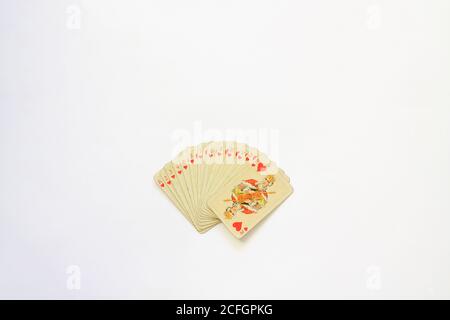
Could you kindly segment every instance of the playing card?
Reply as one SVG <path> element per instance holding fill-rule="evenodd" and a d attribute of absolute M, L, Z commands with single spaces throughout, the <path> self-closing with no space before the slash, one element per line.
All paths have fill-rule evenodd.
<path fill-rule="evenodd" d="M 166 195 L 173 203 L 191 224 L 193 224 L 193 222 L 185 207 L 181 204 L 177 197 L 175 192 L 173 189 L 173 187 L 171 179 L 167 176 L 163 170 L 162 170 L 155 174 L 154 179 L 155 182 L 158 186 Z"/>
<path fill-rule="evenodd" d="M 283 176 L 281 172 L 272 173 L 267 175 L 257 171 L 250 167 L 245 166 L 241 173 L 241 177 L 236 177 L 230 182 L 219 190 L 208 202 L 208 206 L 221 220 L 234 236 L 240 238 L 246 234 L 257 224 L 284 201 L 292 192 L 292 188 L 289 183 Z"/>

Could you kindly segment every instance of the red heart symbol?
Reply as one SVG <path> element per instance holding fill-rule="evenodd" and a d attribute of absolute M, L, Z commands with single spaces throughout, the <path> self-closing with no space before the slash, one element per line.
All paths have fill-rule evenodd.
<path fill-rule="evenodd" d="M 259 162 L 261 163 L 258 163 L 257 171 L 260 172 L 260 171 L 264 171 L 266 168 L 267 167 L 262 164 L 264 163 Z"/>
<path fill-rule="evenodd" d="M 171 183 L 171 181 L 170 180 L 166 182 L 169 186 Z"/>
<path fill-rule="evenodd" d="M 193 164 L 194 163 L 194 159 L 192 159 L 189 161 Z"/>
<path fill-rule="evenodd" d="M 247 231 L 248 229 L 248 227 L 244 227 L 244 231 Z"/>
<path fill-rule="evenodd" d="M 183 168 L 186 169 L 189 167 L 186 165 L 184 165 Z"/>
<path fill-rule="evenodd" d="M 172 177 L 173 180 L 175 177 L 175 175 L 170 176 Z"/>
<path fill-rule="evenodd" d="M 240 231 L 242 226 L 242 222 L 235 222 L 231 225 L 235 228 L 235 230 L 239 232 Z"/>
<path fill-rule="evenodd" d="M 183 172 L 180 170 L 179 169 L 178 174 L 181 174 Z"/>
<path fill-rule="evenodd" d="M 163 188 L 164 187 L 164 183 L 162 183 L 159 185 Z"/>
<path fill-rule="evenodd" d="M 249 161 L 249 159 L 250 158 L 246 157 L 246 161 Z"/>

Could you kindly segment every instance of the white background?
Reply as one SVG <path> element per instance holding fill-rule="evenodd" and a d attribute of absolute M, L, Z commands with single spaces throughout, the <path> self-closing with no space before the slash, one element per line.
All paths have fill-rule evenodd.
<path fill-rule="evenodd" d="M 347 1 L 242 0 L 140 1 L 2 1 L 0 5 L 0 298 L 378 298 L 450 298 L 450 170 L 450 2 L 445 0 Z M 236 240 L 220 225 L 204 235 L 199 235 L 153 184 L 152 177 L 180 145 L 172 136 L 181 129 L 191 133 L 197 120 L 206 130 L 251 129 L 267 128 L 280 133 L 276 145 L 280 165 L 291 178 L 295 193 L 243 241 Z M 70 291 L 71 268 L 72 264 L 81 271 L 81 287 Z"/>

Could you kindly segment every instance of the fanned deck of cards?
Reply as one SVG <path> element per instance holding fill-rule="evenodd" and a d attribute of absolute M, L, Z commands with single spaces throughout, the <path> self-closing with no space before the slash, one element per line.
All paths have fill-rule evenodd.
<path fill-rule="evenodd" d="M 226 141 L 222 142 L 211 142 L 187 148 L 155 174 L 154 179 L 157 185 L 167 196 L 198 232 L 203 233 L 222 222 L 235 237 L 241 238 L 285 200 L 293 191 L 288 176 L 273 162 L 263 153 L 242 143 Z"/>

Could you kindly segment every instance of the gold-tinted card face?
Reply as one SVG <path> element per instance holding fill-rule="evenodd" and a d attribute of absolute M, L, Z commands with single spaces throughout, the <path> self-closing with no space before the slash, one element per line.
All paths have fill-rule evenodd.
<path fill-rule="evenodd" d="M 280 171 L 269 174 L 262 174 L 250 167 L 243 165 L 240 174 L 227 184 L 221 188 L 208 202 L 208 206 L 221 220 L 234 236 L 241 238 L 278 206 L 292 193 L 292 188 L 287 180 Z"/>

